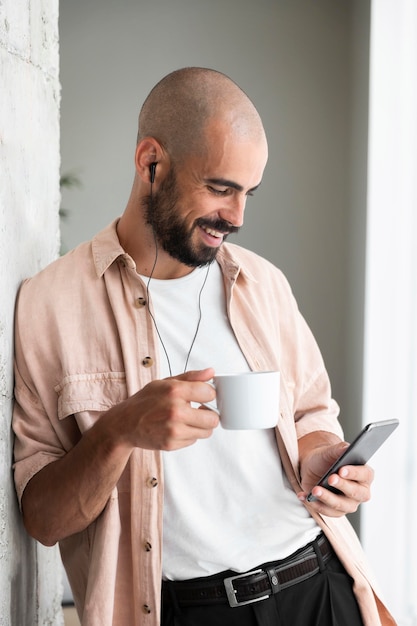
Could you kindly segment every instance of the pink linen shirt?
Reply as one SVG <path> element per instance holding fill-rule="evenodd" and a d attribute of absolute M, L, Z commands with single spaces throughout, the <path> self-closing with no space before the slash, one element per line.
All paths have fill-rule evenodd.
<path fill-rule="evenodd" d="M 41 468 L 65 455 L 106 410 L 135 393 L 152 380 L 159 377 L 157 338 L 146 307 L 146 286 L 136 272 L 135 262 L 121 248 L 116 231 L 117 220 L 89 242 L 82 244 L 21 285 L 16 313 L 15 405 L 13 423 L 15 435 L 15 485 L 20 500 L 28 482 Z M 60 542 L 62 557 L 72 588 L 75 602 L 83 626 L 158 626 L 160 622 L 160 599 L 162 548 L 163 470 L 160 452 L 136 448 L 100 516 L 84 530 Z M 276 432 L 277 442 L 285 470 L 294 490 L 300 490 L 298 466 L 298 438 L 312 431 L 323 430 L 342 436 L 336 403 L 332 400 L 329 381 L 318 347 L 298 309 L 286 279 L 272 264 L 253 253 L 232 244 L 224 244 L 217 255 L 224 279 L 229 320 L 244 355 L 253 370 L 281 370 L 280 416 Z M 352 578 L 365 626 L 396 624 L 380 599 L 357 537 L 346 518 L 324 518 L 313 513 Z"/>

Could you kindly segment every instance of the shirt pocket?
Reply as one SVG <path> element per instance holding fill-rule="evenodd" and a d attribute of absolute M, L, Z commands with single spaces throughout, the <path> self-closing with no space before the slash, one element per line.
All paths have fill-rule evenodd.
<path fill-rule="evenodd" d="M 103 373 L 86 373 L 66 376 L 55 388 L 58 398 L 58 419 L 62 420 L 70 416 L 74 416 L 82 434 L 95 423 L 101 414 L 127 398 L 126 377 L 124 372 L 105 372 Z"/>
<path fill-rule="evenodd" d="M 81 435 L 91 428 L 107 410 L 123 401 L 127 398 L 126 376 L 124 372 L 106 372 L 102 373 L 85 373 L 66 376 L 55 388 L 58 398 L 57 410 L 59 419 L 62 423 L 69 418 L 74 424 L 74 428 L 78 429 Z M 117 487 L 113 492 L 112 497 L 117 496 L 117 491 L 128 491 L 130 480 L 128 463 L 118 482 Z"/>

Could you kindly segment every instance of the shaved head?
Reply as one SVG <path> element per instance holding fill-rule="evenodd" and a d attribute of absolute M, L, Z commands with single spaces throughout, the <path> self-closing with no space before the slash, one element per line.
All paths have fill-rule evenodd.
<path fill-rule="evenodd" d="M 151 91 L 144 103 L 139 116 L 138 142 L 145 137 L 153 137 L 158 141 L 176 162 L 181 162 L 192 153 L 201 153 L 207 143 L 206 133 L 210 125 L 219 123 L 226 126 L 236 140 L 264 139 L 265 135 L 260 117 L 254 105 L 240 87 L 224 74 L 210 69 L 191 67 L 175 71 L 163 78 Z"/>

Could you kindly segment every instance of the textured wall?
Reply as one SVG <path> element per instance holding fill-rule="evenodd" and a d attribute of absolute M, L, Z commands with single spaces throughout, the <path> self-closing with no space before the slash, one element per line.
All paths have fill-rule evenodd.
<path fill-rule="evenodd" d="M 0 7 L 0 626 L 54 626 L 62 623 L 60 606 L 61 588 L 59 563 L 56 549 L 43 548 L 27 536 L 22 526 L 13 486 L 11 468 L 12 442 L 10 425 L 12 404 L 13 309 L 16 292 L 22 278 L 32 274 L 56 257 L 59 247 L 59 113 L 58 0 L 0 0 Z"/>

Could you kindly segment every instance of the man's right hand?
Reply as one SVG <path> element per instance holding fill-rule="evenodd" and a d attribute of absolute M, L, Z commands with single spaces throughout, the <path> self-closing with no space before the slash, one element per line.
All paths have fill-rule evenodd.
<path fill-rule="evenodd" d="M 209 368 L 204 370 L 191 371 L 175 377 L 152 381 L 138 392 L 123 402 L 111 409 L 105 417 L 109 427 L 114 428 L 115 436 L 121 444 L 126 446 L 169 451 L 189 446 L 199 439 L 209 438 L 220 422 L 217 413 L 203 407 L 193 408 L 190 403 L 202 404 L 212 401 L 215 397 L 215 389 L 206 383 L 215 375 L 213 369 Z"/>

